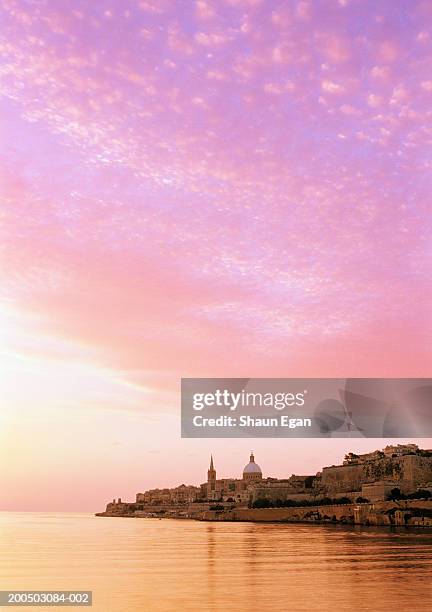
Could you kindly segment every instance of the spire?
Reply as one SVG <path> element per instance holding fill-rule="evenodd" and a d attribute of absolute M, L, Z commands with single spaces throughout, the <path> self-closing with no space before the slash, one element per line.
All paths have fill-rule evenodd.
<path fill-rule="evenodd" d="M 251 451 L 250 460 L 251 464 L 252 463 L 256 462 L 254 460 L 254 456 L 253 451 Z"/>
<path fill-rule="evenodd" d="M 207 477 L 208 475 L 207 481 L 210 482 L 214 483 L 216 480 L 216 471 L 214 468 L 213 457 L 211 454 L 210 466 L 207 472 Z"/>

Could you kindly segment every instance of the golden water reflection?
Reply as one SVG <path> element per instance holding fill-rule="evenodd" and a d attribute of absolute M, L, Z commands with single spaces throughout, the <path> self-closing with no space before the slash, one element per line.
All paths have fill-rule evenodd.
<path fill-rule="evenodd" d="M 0 538 L 3 553 L 0 558 L 0 589 L 93 590 L 93 609 L 101 612 L 146 611 L 224 611 L 228 608 L 236 611 L 279 610 L 296 612 L 369 610 L 379 612 L 411 610 L 415 606 L 423 610 L 432 610 L 432 532 L 332 526 L 235 523 L 210 523 L 174 520 L 101 518 L 79 514 L 0 513 Z"/>

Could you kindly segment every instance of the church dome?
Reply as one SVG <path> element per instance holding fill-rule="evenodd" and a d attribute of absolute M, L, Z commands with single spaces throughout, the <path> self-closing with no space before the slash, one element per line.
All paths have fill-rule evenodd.
<path fill-rule="evenodd" d="M 255 463 L 254 456 L 252 452 L 250 456 L 250 461 L 245 467 L 243 471 L 243 474 L 263 474 L 259 465 Z"/>

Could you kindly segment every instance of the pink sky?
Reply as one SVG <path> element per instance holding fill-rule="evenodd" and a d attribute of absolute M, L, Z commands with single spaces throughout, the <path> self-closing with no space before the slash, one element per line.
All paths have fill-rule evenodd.
<path fill-rule="evenodd" d="M 430 376 L 432 359 L 431 275 L 432 3 L 413 0 L 265 0 L 173 1 L 3 0 L 0 17 L 1 227 L 0 311 L 1 355 L 1 507 L 15 509 L 100 509 L 110 497 L 130 498 L 145 487 L 203 481 L 211 449 L 221 476 L 237 475 L 247 461 L 251 441 L 180 440 L 179 385 L 180 376 L 395 376 Z M 346 450 L 368 450 L 384 445 L 379 441 L 259 441 L 253 445 L 265 475 L 316 472 L 323 464 L 339 462 Z"/>

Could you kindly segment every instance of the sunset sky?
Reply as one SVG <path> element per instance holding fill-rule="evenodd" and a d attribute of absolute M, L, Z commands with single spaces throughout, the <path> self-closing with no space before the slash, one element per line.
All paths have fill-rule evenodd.
<path fill-rule="evenodd" d="M 2 0 L 0 12 L 0 172 L 1 176 L 0 361 L 0 507 L 6 509 L 100 510 L 113 496 L 129 499 L 146 488 L 204 481 L 211 450 L 220 476 L 239 475 L 248 459 L 250 440 L 180 440 L 180 377 L 430 376 L 432 360 L 432 257 L 431 224 L 432 160 L 432 2 L 411 0 L 111 0 Z M 338 462 L 347 450 L 373 450 L 387 441 L 317 441 L 261 440 L 252 444 L 265 476 L 315 472 L 325 464 Z"/>

